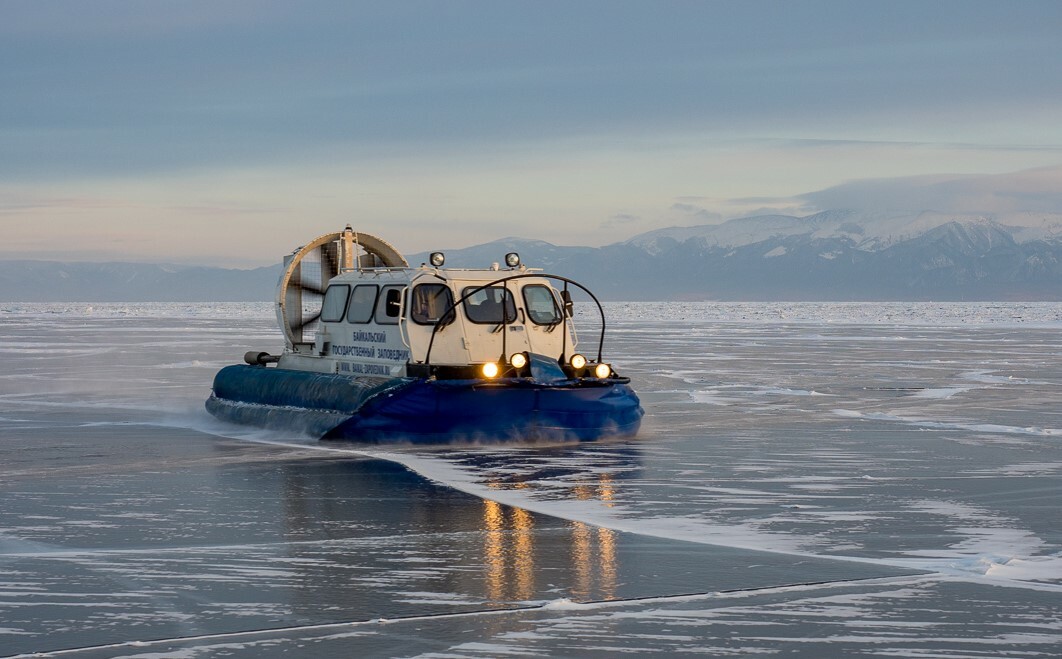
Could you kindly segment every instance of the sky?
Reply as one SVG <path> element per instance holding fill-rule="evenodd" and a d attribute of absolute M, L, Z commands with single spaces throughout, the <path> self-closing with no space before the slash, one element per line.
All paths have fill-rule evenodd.
<path fill-rule="evenodd" d="M 664 1 L 404 2 L 197 0 L 0 0 L 0 258 L 147 261 L 245 267 L 272 264 L 293 248 L 347 225 L 381 237 L 408 253 L 473 245 L 513 235 L 567 245 L 604 245 L 661 227 L 707 224 L 763 213 L 805 215 L 832 208 L 920 207 L 925 210 L 990 213 L 1019 210 L 1062 214 L 1062 1 L 982 2 Z"/>

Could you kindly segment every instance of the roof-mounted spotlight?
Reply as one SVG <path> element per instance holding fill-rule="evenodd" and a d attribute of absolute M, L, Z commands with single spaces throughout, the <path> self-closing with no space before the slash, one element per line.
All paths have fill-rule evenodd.
<path fill-rule="evenodd" d="M 429 260 L 432 266 L 437 268 L 443 266 L 445 262 L 445 256 L 443 252 L 432 252 L 430 255 Z"/>
<path fill-rule="evenodd" d="M 515 252 L 505 254 L 505 262 L 508 268 L 515 268 L 519 266 L 521 261 L 519 254 Z"/>

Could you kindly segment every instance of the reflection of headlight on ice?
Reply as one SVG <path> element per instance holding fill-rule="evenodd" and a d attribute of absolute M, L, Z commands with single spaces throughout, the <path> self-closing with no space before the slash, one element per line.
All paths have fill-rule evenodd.
<path fill-rule="evenodd" d="M 510 357 L 509 362 L 514 368 L 519 369 L 524 367 L 527 363 L 527 356 L 523 353 L 515 353 Z"/>
<path fill-rule="evenodd" d="M 497 377 L 499 373 L 499 368 L 497 364 L 493 362 L 489 362 L 482 365 L 481 370 L 483 377 L 490 379 Z"/>
<path fill-rule="evenodd" d="M 595 377 L 602 379 L 608 378 L 611 374 L 611 368 L 609 364 L 600 363 L 595 366 L 594 371 Z"/>
<path fill-rule="evenodd" d="M 586 358 L 580 354 L 574 354 L 570 359 L 569 364 L 575 369 L 581 369 L 585 367 L 587 362 Z"/>

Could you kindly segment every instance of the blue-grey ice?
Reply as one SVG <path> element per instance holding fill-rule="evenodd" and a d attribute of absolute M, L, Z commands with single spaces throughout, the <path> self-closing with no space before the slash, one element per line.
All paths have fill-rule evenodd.
<path fill-rule="evenodd" d="M 613 655 L 622 652 L 710 655 L 1058 657 L 1062 643 L 1062 357 L 1062 303 L 612 303 L 608 351 L 631 377 L 648 415 L 635 440 L 565 445 L 462 445 L 433 449 L 361 446 L 225 425 L 201 409 L 214 371 L 251 349 L 280 347 L 269 304 L 4 304 L 0 314 L 0 656 L 145 657 Z"/>

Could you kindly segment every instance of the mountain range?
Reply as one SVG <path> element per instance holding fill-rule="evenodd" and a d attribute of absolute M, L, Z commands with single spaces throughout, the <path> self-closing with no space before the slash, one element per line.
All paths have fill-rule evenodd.
<path fill-rule="evenodd" d="M 0 302 L 135 302 L 150 301 L 173 302 L 228 301 L 255 301 L 272 299 L 282 265 L 248 269 L 233 269 L 165 264 L 109 262 L 69 262 L 26 260 L 0 260 Z"/>
<path fill-rule="evenodd" d="M 721 300 L 1062 300 L 1062 216 L 1049 214 L 1016 214 L 1005 216 L 974 216 L 925 212 L 906 215 L 829 211 L 803 217 L 773 215 L 736 219 L 721 224 L 660 229 L 600 248 L 554 246 L 545 242 L 509 239 L 447 253 L 448 265 L 481 267 L 503 258 L 505 251 L 519 251 L 528 265 L 569 276 L 588 285 L 602 298 L 616 300 L 700 299 Z M 426 260 L 427 254 L 410 257 L 411 264 Z"/>
<path fill-rule="evenodd" d="M 484 267 L 503 260 L 506 252 L 518 251 L 526 265 L 579 280 L 607 300 L 1062 300 L 1062 216 L 1053 214 L 967 215 L 927 212 L 904 214 L 828 211 L 808 216 L 769 215 L 735 219 L 721 224 L 659 229 L 599 248 L 554 245 L 543 241 L 509 238 L 471 247 L 445 250 L 448 267 Z M 37 261 L 0 261 L 0 301 L 231 301 L 272 299 L 280 265 L 249 270 L 128 263 L 68 263 Z M 413 266 L 428 261 L 427 252 L 406 256 Z"/>

